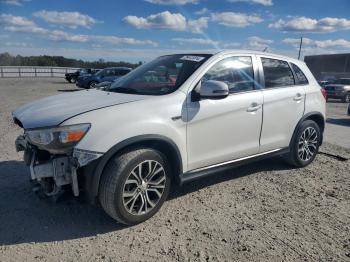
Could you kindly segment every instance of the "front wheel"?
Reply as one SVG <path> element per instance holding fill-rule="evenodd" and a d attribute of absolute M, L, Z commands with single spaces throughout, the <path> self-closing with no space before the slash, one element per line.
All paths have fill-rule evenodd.
<path fill-rule="evenodd" d="M 91 81 L 88 86 L 89 89 L 95 88 L 97 83 L 96 81 Z"/>
<path fill-rule="evenodd" d="M 296 132 L 297 132 L 291 143 L 290 148 L 290 153 L 286 157 L 287 162 L 292 165 L 298 167 L 304 167 L 310 164 L 315 158 L 319 148 L 321 141 L 321 137 L 322 135 L 319 127 L 315 121 L 309 120 L 305 120 L 300 126 Z"/>
<path fill-rule="evenodd" d="M 343 102 L 349 103 L 350 101 L 350 93 L 348 93 L 346 94 L 345 95 L 343 99 Z"/>
<path fill-rule="evenodd" d="M 129 225 L 138 224 L 152 217 L 161 207 L 169 194 L 170 184 L 170 169 L 168 161 L 162 153 L 152 149 L 144 148 L 126 152 L 111 159 L 102 175 L 99 193 L 99 200 L 104 210 L 113 218 L 119 222 Z"/>

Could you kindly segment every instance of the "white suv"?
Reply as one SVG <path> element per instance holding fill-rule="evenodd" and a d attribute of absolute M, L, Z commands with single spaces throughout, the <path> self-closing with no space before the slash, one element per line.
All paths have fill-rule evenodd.
<path fill-rule="evenodd" d="M 35 180 L 44 194 L 56 198 L 64 190 L 71 189 L 76 197 L 83 191 L 91 200 L 98 199 L 105 211 L 117 221 L 127 224 L 136 224 L 148 219 L 157 212 L 167 197 L 171 184 L 175 182 L 184 183 L 215 173 L 219 170 L 266 157 L 283 155 L 292 166 L 303 167 L 312 162 L 321 143 L 325 124 L 325 95 L 305 64 L 298 60 L 271 54 L 246 51 L 224 51 L 213 54 L 179 54 L 163 56 L 139 67 L 103 90 L 93 89 L 45 98 L 18 108 L 13 114 L 14 121 L 24 129 L 24 134 L 16 140 L 17 150 L 24 150 L 24 160 L 30 167 L 31 179 Z"/>

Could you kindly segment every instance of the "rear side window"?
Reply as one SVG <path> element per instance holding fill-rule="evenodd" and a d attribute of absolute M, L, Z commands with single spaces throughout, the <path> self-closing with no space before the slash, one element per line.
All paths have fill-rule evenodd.
<path fill-rule="evenodd" d="M 237 56 L 224 59 L 215 64 L 207 73 L 203 76 L 202 81 L 215 80 L 224 82 L 228 85 L 230 93 L 236 93 L 250 91 L 254 89 L 254 76 L 253 69 L 252 58 L 248 56 L 244 56 L 240 57 Z"/>
<path fill-rule="evenodd" d="M 261 58 L 262 63 L 263 67 L 265 82 L 265 88 L 275 88 L 280 87 L 291 86 L 295 84 L 294 79 L 294 77 L 291 69 L 286 61 L 268 58 Z"/>
<path fill-rule="evenodd" d="M 296 84 L 301 85 L 309 84 L 308 83 L 308 81 L 305 75 L 300 68 L 296 65 L 292 63 L 291 64 L 291 65 L 293 69 L 296 76 Z"/>

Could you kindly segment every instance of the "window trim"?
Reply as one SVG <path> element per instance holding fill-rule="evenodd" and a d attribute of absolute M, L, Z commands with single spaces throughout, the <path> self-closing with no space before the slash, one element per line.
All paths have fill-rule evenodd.
<path fill-rule="evenodd" d="M 258 56 L 259 69 L 260 77 L 261 90 L 281 89 L 297 86 L 300 86 L 296 84 L 296 77 L 292 68 L 289 61 L 280 58 L 268 56 Z M 281 86 L 273 87 L 268 87 L 268 89 L 265 85 L 265 76 L 263 68 L 262 58 L 263 58 L 282 61 L 287 63 L 292 73 L 294 81 L 294 84 L 292 85 Z"/>

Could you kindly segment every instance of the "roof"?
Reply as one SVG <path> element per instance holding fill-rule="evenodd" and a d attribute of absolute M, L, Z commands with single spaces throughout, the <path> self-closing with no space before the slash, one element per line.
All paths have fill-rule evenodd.
<path fill-rule="evenodd" d="M 216 50 L 189 50 L 186 52 L 176 53 L 179 54 L 189 54 L 198 55 L 202 54 L 216 55 L 235 54 L 247 54 L 265 56 L 270 56 L 279 59 L 286 59 L 290 61 L 294 61 L 296 63 L 304 63 L 304 61 L 293 58 L 286 56 L 271 53 L 267 52 L 239 49 L 218 49 Z"/>

